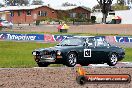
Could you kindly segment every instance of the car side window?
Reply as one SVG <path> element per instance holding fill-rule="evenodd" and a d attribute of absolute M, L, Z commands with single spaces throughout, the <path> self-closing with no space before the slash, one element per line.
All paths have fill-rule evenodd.
<path fill-rule="evenodd" d="M 105 40 L 100 38 L 101 39 L 96 39 L 96 46 L 102 47 L 103 46 L 109 46 L 109 45 Z"/>
<path fill-rule="evenodd" d="M 87 38 L 86 41 L 87 45 L 93 47 L 95 46 L 95 42 L 94 38 Z"/>
<path fill-rule="evenodd" d="M 109 46 L 109 42 L 108 44 L 104 39 L 104 46 Z"/>

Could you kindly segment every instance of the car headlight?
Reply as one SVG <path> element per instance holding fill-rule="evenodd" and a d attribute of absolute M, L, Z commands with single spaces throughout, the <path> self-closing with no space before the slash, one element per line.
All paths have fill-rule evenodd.
<path fill-rule="evenodd" d="M 57 55 L 61 55 L 61 51 L 57 51 Z"/>
<path fill-rule="evenodd" d="M 36 52 L 31 53 L 34 55 L 36 55 Z"/>

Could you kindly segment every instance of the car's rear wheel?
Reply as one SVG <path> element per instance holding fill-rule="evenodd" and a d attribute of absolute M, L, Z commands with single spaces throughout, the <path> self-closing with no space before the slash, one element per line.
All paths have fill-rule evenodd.
<path fill-rule="evenodd" d="M 117 64 L 118 60 L 118 58 L 116 53 L 112 53 L 109 58 L 108 62 L 106 63 L 110 66 L 115 66 Z"/>
<path fill-rule="evenodd" d="M 37 63 L 39 67 L 46 67 L 50 64 L 49 63 L 43 62 L 39 62 Z"/>
<path fill-rule="evenodd" d="M 74 67 L 77 63 L 77 57 L 76 53 L 72 52 L 70 52 L 67 57 L 66 64 L 66 66 L 70 67 Z"/>

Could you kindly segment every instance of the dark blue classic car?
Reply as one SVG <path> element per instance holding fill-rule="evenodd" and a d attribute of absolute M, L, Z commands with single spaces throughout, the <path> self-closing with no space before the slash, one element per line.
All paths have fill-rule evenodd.
<path fill-rule="evenodd" d="M 102 38 L 94 37 L 90 37 L 84 36 L 82 37 L 78 36 L 74 36 L 74 37 L 67 38 L 62 41 L 62 42 L 57 45 L 53 47 L 47 48 L 43 48 L 35 49 L 32 53 L 34 57 L 34 58 L 37 63 L 39 67 L 44 67 L 48 66 L 48 65 L 53 63 L 54 64 L 63 64 L 69 67 L 73 67 L 77 64 L 81 64 L 79 65 L 85 66 L 89 64 L 95 64 L 106 63 L 110 66 L 114 66 L 118 63 L 117 62 L 123 59 L 125 55 L 124 49 L 120 48 L 121 47 L 113 46 L 111 45 Z"/>

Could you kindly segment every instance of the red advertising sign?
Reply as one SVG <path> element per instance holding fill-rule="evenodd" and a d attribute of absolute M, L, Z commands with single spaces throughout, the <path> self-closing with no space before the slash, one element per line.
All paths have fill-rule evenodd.
<path fill-rule="evenodd" d="M 44 34 L 44 41 L 47 42 L 54 42 L 55 41 L 52 34 Z"/>
<path fill-rule="evenodd" d="M 130 83 L 131 79 L 131 76 L 128 74 L 87 74 L 85 70 L 81 67 L 80 66 L 77 70 L 77 75 L 76 80 L 78 84 L 82 85 L 86 83 L 86 82 L 89 83 Z"/>

